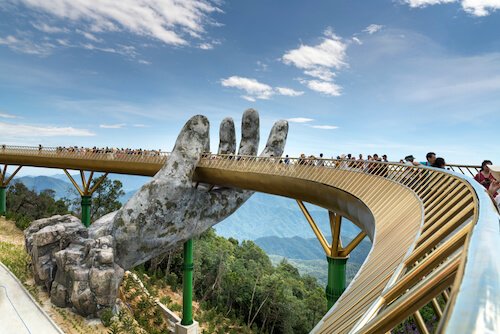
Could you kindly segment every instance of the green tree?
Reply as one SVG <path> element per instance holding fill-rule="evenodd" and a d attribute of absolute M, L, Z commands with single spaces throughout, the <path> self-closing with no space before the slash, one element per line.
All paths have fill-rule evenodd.
<path fill-rule="evenodd" d="M 19 228 L 24 229 L 28 226 L 31 221 L 59 214 L 68 214 L 68 204 L 62 199 L 56 201 L 54 198 L 55 194 L 54 190 L 44 190 L 39 194 L 32 190 L 29 190 L 22 182 L 15 182 L 8 187 L 6 196 L 7 204 L 7 209 L 6 218 L 15 220 L 16 224 Z"/>
<path fill-rule="evenodd" d="M 101 182 L 92 195 L 91 214 L 91 222 L 109 213 L 120 209 L 122 205 L 119 198 L 125 194 L 122 188 L 122 183 L 118 180 L 111 180 L 104 175 L 92 180 L 89 189 L 93 189 L 95 185 Z M 81 217 L 81 199 L 78 197 L 72 201 L 73 212 L 76 216 Z"/>

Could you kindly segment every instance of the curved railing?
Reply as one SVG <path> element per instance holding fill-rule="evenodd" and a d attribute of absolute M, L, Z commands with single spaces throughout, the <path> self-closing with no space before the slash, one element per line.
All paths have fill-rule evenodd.
<path fill-rule="evenodd" d="M 337 160 L 312 160 L 268 158 L 208 154 L 203 156 L 195 172 L 194 180 L 221 186 L 236 187 L 285 196 L 313 203 L 347 217 L 361 228 L 372 239 L 372 248 L 365 262 L 345 292 L 312 332 L 337 333 L 385 333 L 412 315 L 421 331 L 426 332 L 419 309 L 430 303 L 439 319 L 438 331 L 447 333 L 500 332 L 500 264 L 496 258 L 500 248 L 499 214 L 485 190 L 469 177 L 447 170 L 390 163 Z M 93 152 L 68 152 L 44 149 L 16 147 L 0 147 L 0 163 L 19 164 L 44 167 L 67 168 L 145 175 L 153 175 L 162 165 L 167 156 L 148 156 L 132 157 Z M 437 296 L 447 302 L 445 307 L 438 302 Z"/>

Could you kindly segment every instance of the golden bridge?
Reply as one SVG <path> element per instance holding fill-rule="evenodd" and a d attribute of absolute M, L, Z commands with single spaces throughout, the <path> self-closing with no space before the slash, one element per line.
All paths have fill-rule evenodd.
<path fill-rule="evenodd" d="M 425 305 L 431 305 L 439 321 L 437 333 L 500 333 L 500 248 L 499 213 L 484 188 L 463 173 L 474 173 L 474 169 L 466 166 L 451 166 L 456 172 L 431 168 L 390 163 L 335 160 L 305 160 L 205 154 L 198 164 L 193 181 L 218 186 L 242 188 L 296 199 L 326 254 L 328 261 L 335 264 L 329 268 L 329 282 L 327 294 L 332 307 L 314 329 L 312 333 L 386 333 L 409 317 L 413 317 L 420 333 L 428 333 L 420 312 Z M 76 152 L 51 148 L 1 146 L 0 151 L 0 162 L 5 165 L 0 180 L 4 195 L 6 186 L 22 165 L 63 169 L 83 197 L 92 195 L 90 182 L 95 172 L 153 176 L 168 158 L 168 154 L 139 154 Z M 356 276 L 345 290 L 338 281 L 345 280 L 345 264 L 350 253 L 366 235 L 372 240 L 372 249 Z M 302 202 L 308 202 L 329 210 L 332 241 L 328 242 Z M 344 245 L 340 237 L 341 217 L 346 217 L 363 231 L 348 244 Z M 82 183 L 80 187 L 67 170 L 79 170 Z M 8 165 L 20 166 L 8 179 L 6 171 Z M 84 171 L 91 172 L 87 179 Z M 331 283 L 331 276 L 337 282 Z"/>

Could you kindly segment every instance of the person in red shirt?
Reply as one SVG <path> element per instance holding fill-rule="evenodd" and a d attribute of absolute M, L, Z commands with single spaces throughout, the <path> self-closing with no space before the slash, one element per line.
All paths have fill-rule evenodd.
<path fill-rule="evenodd" d="M 490 186 L 492 182 L 496 181 L 495 177 L 494 177 L 489 168 L 489 166 L 493 163 L 489 160 L 484 160 L 481 165 L 481 169 L 479 173 L 473 178 L 487 189 L 489 189 Z M 494 198 L 495 196 L 496 198 L 497 194 L 495 191 Z"/>

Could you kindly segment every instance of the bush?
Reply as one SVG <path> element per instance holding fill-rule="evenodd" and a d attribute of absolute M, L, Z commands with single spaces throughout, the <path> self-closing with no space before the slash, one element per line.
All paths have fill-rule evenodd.
<path fill-rule="evenodd" d="M 174 292 L 177 291 L 178 287 L 178 276 L 174 273 L 172 272 L 165 276 L 165 280 L 166 282 L 171 288 Z"/>
<path fill-rule="evenodd" d="M 177 303 L 173 303 L 170 305 L 170 309 L 173 311 L 177 311 L 178 312 L 182 311 L 182 305 L 181 305 Z"/>
<path fill-rule="evenodd" d="M 101 312 L 100 319 L 102 323 L 105 327 L 109 327 L 110 326 L 112 322 L 111 320 L 113 316 L 113 313 L 111 309 L 110 308 L 106 308 Z"/>

